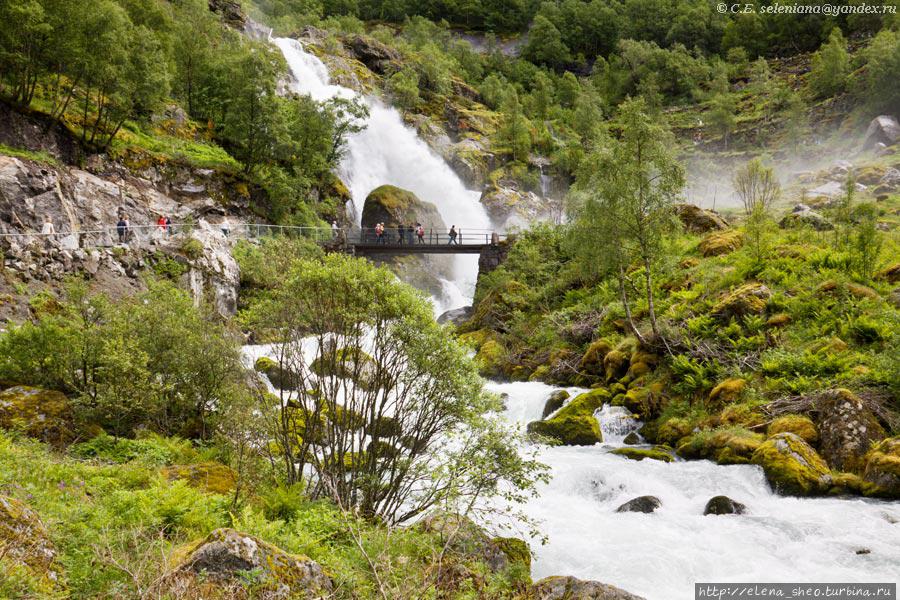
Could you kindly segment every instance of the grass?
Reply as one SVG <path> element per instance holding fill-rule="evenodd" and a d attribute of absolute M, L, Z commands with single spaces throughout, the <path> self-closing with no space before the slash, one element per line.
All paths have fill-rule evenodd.
<path fill-rule="evenodd" d="M 33 151 L 25 149 L 8 146 L 4 144 L 0 144 L 0 154 L 22 159 L 30 160 L 54 166 L 58 164 L 57 160 L 49 154 L 43 151 Z"/>

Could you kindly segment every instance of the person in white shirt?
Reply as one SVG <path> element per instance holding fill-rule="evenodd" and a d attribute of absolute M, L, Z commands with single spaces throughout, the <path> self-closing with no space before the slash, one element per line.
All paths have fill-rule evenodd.
<path fill-rule="evenodd" d="M 41 233 L 49 236 L 55 234 L 55 228 L 52 221 L 51 217 L 49 215 L 45 215 L 44 220 L 42 227 Z"/>

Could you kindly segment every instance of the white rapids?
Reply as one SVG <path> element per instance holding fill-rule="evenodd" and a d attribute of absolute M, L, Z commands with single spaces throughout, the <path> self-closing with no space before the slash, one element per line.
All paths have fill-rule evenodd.
<path fill-rule="evenodd" d="M 465 229 L 489 230 L 492 224 L 479 200 L 480 192 L 467 189 L 452 169 L 419 138 L 413 129 L 405 125 L 399 112 L 374 98 L 360 96 L 351 89 L 330 83 L 327 68 L 319 58 L 305 51 L 299 41 L 289 38 L 274 38 L 273 42 L 285 56 L 293 78 L 290 84 L 293 90 L 321 101 L 337 97 L 348 98 L 360 97 L 367 105 L 370 113 L 364 130 L 349 137 L 347 151 L 340 166 L 342 178 L 352 195 L 356 215 L 361 216 L 365 198 L 374 189 L 387 183 L 414 192 L 421 200 L 434 203 L 447 226 L 455 225 L 465 233 Z M 473 295 L 477 269 L 477 256 L 456 255 L 453 280 L 443 282 L 444 286 L 458 289 L 446 291 L 437 302 L 439 310 L 461 307 Z"/>
<path fill-rule="evenodd" d="M 693 599 L 694 582 L 896 582 L 900 577 L 900 503 L 838 498 L 802 499 L 773 495 L 759 467 L 745 465 L 721 466 L 709 461 L 680 461 L 669 464 L 646 459 L 640 462 L 609 454 L 629 430 L 620 410 L 605 407 L 596 414 L 602 425 L 616 432 L 608 443 L 589 447 L 542 447 L 538 458 L 551 467 L 552 479 L 525 508 L 528 515 L 541 521 L 540 530 L 550 538 L 546 545 L 531 544 L 536 556 L 532 572 L 535 579 L 551 575 L 568 575 L 610 583 L 651 600 Z M 490 383 L 491 391 L 506 394 L 507 419 L 523 426 L 529 421 L 539 419 L 546 399 L 556 388 L 540 383 Z M 704 506 L 711 497 L 724 494 L 749 507 L 746 515 L 702 516 Z M 641 495 L 656 495 L 663 505 L 653 514 L 614 512 L 622 503 Z"/>

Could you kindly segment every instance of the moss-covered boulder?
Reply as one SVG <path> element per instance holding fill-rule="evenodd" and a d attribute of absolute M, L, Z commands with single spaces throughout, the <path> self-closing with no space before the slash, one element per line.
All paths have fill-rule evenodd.
<path fill-rule="evenodd" d="M 555 390 L 550 396 L 545 403 L 542 413 L 542 419 L 545 419 L 553 413 L 560 409 L 564 404 L 567 399 L 571 396 L 567 390 Z"/>
<path fill-rule="evenodd" d="M 0 392 L 0 428 L 21 431 L 29 436 L 50 444 L 58 448 L 65 446 L 74 439 L 74 419 L 71 405 L 66 396 L 60 392 L 26 386 L 15 386 Z"/>
<path fill-rule="evenodd" d="M 660 443 L 675 447 L 679 441 L 693 433 L 696 426 L 695 422 L 685 418 L 677 417 L 672 417 L 660 423 L 656 430 L 656 440 Z"/>
<path fill-rule="evenodd" d="M 665 462 L 673 462 L 674 458 L 668 448 L 657 446 L 652 448 L 642 448 L 622 447 L 611 451 L 611 453 L 620 456 L 633 460 L 640 461 L 646 459 L 655 460 Z"/>
<path fill-rule="evenodd" d="M 475 356 L 475 362 L 481 374 L 487 377 L 494 377 L 503 375 L 505 364 L 506 350 L 500 342 L 495 339 L 487 339 L 481 346 Z"/>
<path fill-rule="evenodd" d="M 423 531 L 437 535 L 441 543 L 447 545 L 449 551 L 458 557 L 484 562 L 494 573 L 506 570 L 511 564 L 510 554 L 520 554 L 522 549 L 505 538 L 491 538 L 486 531 L 465 516 L 442 512 L 427 515 L 418 525 Z M 517 560 L 523 560 L 523 556 L 517 556 Z"/>
<path fill-rule="evenodd" d="M 712 315 L 723 320 L 755 314 L 763 313 L 768 301 L 771 296 L 771 292 L 768 287 L 761 283 L 753 282 L 742 285 L 723 295 L 710 311 Z"/>
<path fill-rule="evenodd" d="M 710 407 L 718 407 L 735 402 L 739 399 L 746 385 L 746 380 L 739 378 L 729 378 L 716 385 L 711 391 L 708 397 L 708 402 Z"/>
<path fill-rule="evenodd" d="M 336 377 L 350 380 L 356 385 L 363 389 L 370 389 L 375 383 L 376 364 L 374 359 L 362 349 L 355 347 L 338 348 L 332 352 L 326 349 L 310 364 L 310 370 L 317 375 L 324 377 Z"/>
<path fill-rule="evenodd" d="M 414 193 L 392 185 L 382 185 L 369 193 L 365 200 L 363 209 L 361 222 L 363 228 L 374 228 L 378 223 L 382 223 L 387 227 L 394 227 L 401 224 L 407 226 L 417 222 L 422 224 L 427 230 L 433 228 L 442 235 L 446 234 L 446 226 L 435 205 L 418 198 Z"/>
<path fill-rule="evenodd" d="M 527 429 L 529 433 L 553 439 L 564 445 L 592 445 L 603 441 L 602 434 L 599 424 L 594 415 L 595 411 L 605 402 L 609 400 L 609 392 L 603 389 L 596 389 L 578 396 L 563 407 L 550 419 L 528 423 Z"/>
<path fill-rule="evenodd" d="M 202 463 L 169 466 L 162 469 L 162 475 L 171 481 L 182 480 L 192 486 L 212 493 L 227 494 L 233 490 L 237 481 L 237 475 L 234 470 L 226 465 L 213 461 L 201 462 Z"/>
<path fill-rule="evenodd" d="M 768 437 L 772 437 L 780 433 L 788 432 L 797 435 L 807 443 L 814 446 L 818 441 L 819 437 L 817 428 L 811 418 L 805 415 L 791 414 L 778 417 L 771 422 L 767 429 L 767 433 Z"/>
<path fill-rule="evenodd" d="M 825 494 L 832 485 L 831 473 L 826 463 L 808 443 L 794 433 L 780 433 L 767 440 L 753 453 L 752 462 L 762 467 L 768 481 L 776 492 L 787 495 L 807 496 Z"/>
<path fill-rule="evenodd" d="M 163 578 L 160 591 L 173 597 L 202 598 L 213 600 L 261 598 L 274 599 L 327 597 L 333 591 L 333 583 L 319 564 L 304 556 L 290 554 L 256 537 L 228 528 L 214 530 L 206 539 L 183 549 L 184 558 L 174 570 Z"/>
<path fill-rule="evenodd" d="M 607 353 L 603 360 L 604 373 L 607 382 L 613 381 L 625 376 L 630 365 L 630 354 L 622 350 L 616 349 Z"/>
<path fill-rule="evenodd" d="M 531 569 L 531 561 L 532 557 L 530 548 L 524 540 L 512 537 L 494 537 L 491 541 L 505 554 L 511 567 L 518 567 L 524 574 L 529 574 Z"/>
<path fill-rule="evenodd" d="M 713 460 L 719 464 L 746 464 L 751 462 L 753 454 L 764 443 L 764 436 L 740 427 L 728 427 L 719 429 L 699 431 L 681 440 L 678 444 L 677 451 L 678 455 L 689 459 L 708 459 Z"/>
<path fill-rule="evenodd" d="M 254 367 L 256 371 L 263 374 L 275 388 L 283 390 L 295 390 L 300 383 L 300 378 L 298 374 L 294 373 L 287 369 L 280 366 L 278 362 L 269 357 L 263 356 L 256 360 Z"/>
<path fill-rule="evenodd" d="M 698 246 L 699 250 L 704 257 L 718 256 L 730 253 L 741 247 L 743 241 L 743 237 L 740 231 L 734 230 L 729 230 L 725 231 L 712 233 L 705 237 Z"/>
<path fill-rule="evenodd" d="M 876 278 L 892 283 L 900 282 L 900 262 L 896 262 L 883 269 L 876 274 Z"/>
<path fill-rule="evenodd" d="M 866 481 L 875 486 L 874 492 L 879 495 L 895 498 L 900 498 L 900 437 L 893 437 L 884 440 L 877 444 L 868 452 L 865 458 L 865 468 L 863 477 Z"/>
<path fill-rule="evenodd" d="M 686 230 L 693 233 L 707 233 L 713 231 L 726 230 L 729 226 L 728 222 L 715 211 L 701 208 L 692 204 L 683 203 L 675 205 L 674 210 L 676 214 Z"/>
<path fill-rule="evenodd" d="M 604 360 L 607 354 L 613 349 L 610 343 L 602 338 L 591 343 L 583 355 L 580 364 L 581 370 L 598 376 L 604 374 Z"/>
<path fill-rule="evenodd" d="M 822 395 L 817 403 L 819 441 L 819 449 L 822 456 L 833 470 L 861 473 L 865 467 L 864 457 L 871 447 L 886 437 L 886 433 L 872 413 L 861 399 L 848 389 L 837 389 Z"/>
<path fill-rule="evenodd" d="M 615 404 L 623 406 L 643 420 L 651 418 L 658 413 L 663 404 L 664 398 L 661 384 L 656 383 L 646 387 L 641 386 L 628 389 Z"/>
<path fill-rule="evenodd" d="M 536 600 L 644 600 L 643 598 L 611 585 L 589 580 L 583 580 L 570 576 L 550 576 L 540 580 L 531 587 L 529 598 Z"/>
<path fill-rule="evenodd" d="M 54 597 L 64 589 L 61 567 L 57 560 L 57 552 L 47 530 L 38 515 L 29 507 L 17 499 L 0 495 L 0 578 L 8 570 L 25 570 L 35 592 L 46 593 L 46 597 Z"/>

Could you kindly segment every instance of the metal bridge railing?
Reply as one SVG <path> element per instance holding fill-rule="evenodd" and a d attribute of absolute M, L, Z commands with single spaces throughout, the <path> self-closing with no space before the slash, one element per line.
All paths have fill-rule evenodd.
<path fill-rule="evenodd" d="M 449 229 L 428 227 L 423 228 L 421 237 L 416 228 L 404 227 L 387 227 L 380 233 L 374 228 L 354 228 L 347 233 L 347 242 L 351 244 L 368 245 L 378 244 L 391 245 L 461 245 L 465 244 L 470 245 L 476 244 L 481 245 L 495 244 L 507 238 L 507 234 L 488 229 L 476 229 L 460 228 L 455 230 L 457 236 L 451 237 Z"/>

